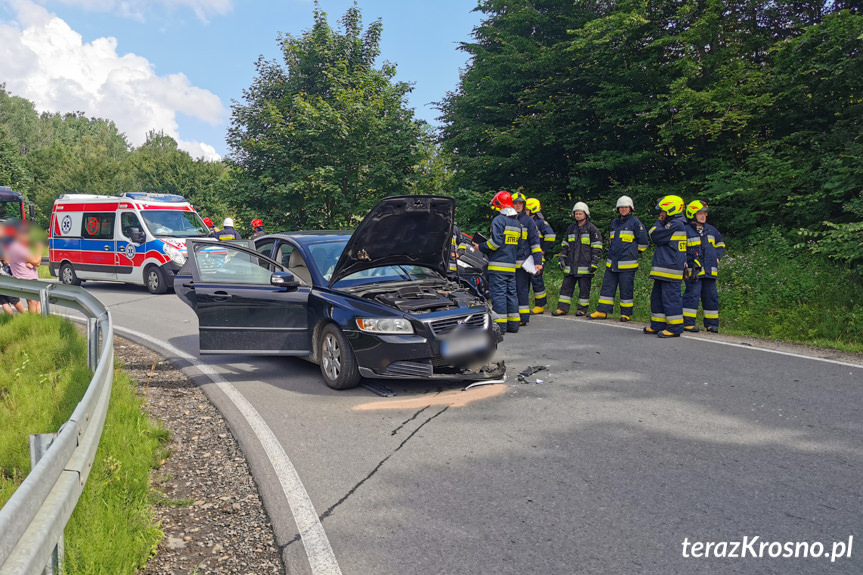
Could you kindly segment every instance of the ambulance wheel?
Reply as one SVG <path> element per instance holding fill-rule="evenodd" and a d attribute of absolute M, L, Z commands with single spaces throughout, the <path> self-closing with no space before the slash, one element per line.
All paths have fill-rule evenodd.
<path fill-rule="evenodd" d="M 69 263 L 65 263 L 60 267 L 59 278 L 62 283 L 66 285 L 80 286 L 82 282 L 77 276 L 71 264 Z"/>
<path fill-rule="evenodd" d="M 343 333 L 336 325 L 331 323 L 325 326 L 321 333 L 319 341 L 319 356 L 321 373 L 327 385 L 333 389 L 342 390 L 354 388 L 359 384 L 361 379 L 355 357 L 352 348 Z"/>
<path fill-rule="evenodd" d="M 168 290 L 167 282 L 163 271 L 158 266 L 152 265 L 145 270 L 144 278 L 148 291 L 152 294 L 165 294 Z"/>

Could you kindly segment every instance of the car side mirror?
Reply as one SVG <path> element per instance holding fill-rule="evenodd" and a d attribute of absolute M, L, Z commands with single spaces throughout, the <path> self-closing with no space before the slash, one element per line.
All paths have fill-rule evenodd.
<path fill-rule="evenodd" d="M 146 241 L 146 236 L 140 228 L 136 227 L 133 227 L 129 229 L 130 234 L 130 238 L 134 243 L 138 244 L 142 244 Z"/>
<path fill-rule="evenodd" d="M 270 282 L 272 286 L 283 288 L 287 290 L 296 289 L 299 285 L 299 283 L 291 272 L 276 272 L 271 275 Z"/>

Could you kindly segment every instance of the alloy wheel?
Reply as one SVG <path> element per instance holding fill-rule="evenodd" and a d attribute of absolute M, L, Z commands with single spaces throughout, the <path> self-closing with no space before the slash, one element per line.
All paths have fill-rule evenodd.
<path fill-rule="evenodd" d="M 324 342 L 323 356 L 322 358 L 324 370 L 328 378 L 333 381 L 338 379 L 341 369 L 341 350 L 338 341 L 332 334 L 328 333 L 325 337 Z"/>

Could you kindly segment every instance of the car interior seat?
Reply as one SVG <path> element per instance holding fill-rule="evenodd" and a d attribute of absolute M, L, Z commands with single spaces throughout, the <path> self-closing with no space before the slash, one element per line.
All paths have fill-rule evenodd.
<path fill-rule="evenodd" d="M 303 282 L 308 285 L 312 285 L 312 280 L 310 272 L 301 254 L 296 249 L 291 252 L 289 257 L 288 270 Z"/>

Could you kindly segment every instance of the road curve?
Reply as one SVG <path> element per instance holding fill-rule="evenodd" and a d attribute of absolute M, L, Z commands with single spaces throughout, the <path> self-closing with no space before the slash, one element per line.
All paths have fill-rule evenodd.
<path fill-rule="evenodd" d="M 362 389 L 336 393 L 323 385 L 317 367 L 302 360 L 204 356 L 204 370 L 179 357 L 174 360 L 199 382 L 230 423 L 251 463 L 290 574 L 335 572 L 312 568 L 278 475 L 263 445 L 229 396 L 202 371 L 219 374 L 259 414 L 292 463 L 318 515 L 342 574 L 566 574 L 863 573 L 863 368 L 703 341 L 706 337 L 659 340 L 615 324 L 538 317 L 519 335 L 507 338 L 500 352 L 509 365 L 510 379 L 504 392 L 464 404 L 415 400 L 389 410 L 390 402 L 440 391 L 437 385 L 416 382 L 392 385 L 399 397 L 383 400 Z M 197 358 L 197 323 L 194 314 L 173 295 L 153 296 L 137 286 L 88 283 L 84 286 L 111 308 L 116 325 L 162 341 Z M 741 541 L 745 535 L 769 542 L 846 542 L 851 535 L 859 541 L 850 558 L 750 558 L 683 558 L 682 541 Z M 546 383 L 518 384 L 513 374 L 534 363 L 551 366 L 536 376 Z"/>

